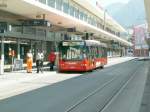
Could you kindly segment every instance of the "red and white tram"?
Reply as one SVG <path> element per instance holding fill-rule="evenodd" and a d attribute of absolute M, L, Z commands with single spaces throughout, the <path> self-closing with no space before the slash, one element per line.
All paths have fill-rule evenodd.
<path fill-rule="evenodd" d="M 59 58 L 58 71 L 62 72 L 67 71 L 90 71 L 97 68 L 101 67 L 102 69 L 107 63 L 107 53 L 106 44 L 100 42 L 95 40 L 70 40 L 66 41 L 63 41 L 59 43 Z"/>

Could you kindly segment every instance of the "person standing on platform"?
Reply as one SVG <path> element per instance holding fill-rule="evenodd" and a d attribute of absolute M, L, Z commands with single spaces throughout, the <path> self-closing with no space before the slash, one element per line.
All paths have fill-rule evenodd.
<path fill-rule="evenodd" d="M 38 74 L 40 70 L 43 74 L 43 65 L 44 55 L 42 51 L 39 52 L 39 49 L 38 52 L 36 56 L 36 62 L 37 72 Z"/>
<path fill-rule="evenodd" d="M 27 73 L 32 73 L 32 69 L 33 61 L 33 56 L 31 50 L 29 50 L 29 52 L 27 54 L 27 62 L 26 60 L 27 66 Z"/>
<path fill-rule="evenodd" d="M 40 54 L 40 59 L 41 61 L 40 66 L 40 70 L 43 74 L 43 67 L 44 57 L 44 53 L 41 49 Z"/>
<path fill-rule="evenodd" d="M 55 52 L 52 50 L 49 55 L 48 58 L 48 59 L 50 63 L 50 71 L 52 71 L 53 70 L 56 57 Z"/>

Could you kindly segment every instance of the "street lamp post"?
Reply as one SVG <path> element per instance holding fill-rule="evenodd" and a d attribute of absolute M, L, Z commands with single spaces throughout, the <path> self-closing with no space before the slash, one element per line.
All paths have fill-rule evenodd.
<path fill-rule="evenodd" d="M 105 31 L 106 23 L 106 14 L 107 10 L 105 8 L 104 13 L 104 18 L 103 23 L 104 21 L 103 26 L 104 24 L 103 28 Z"/>
<path fill-rule="evenodd" d="M 3 74 L 4 72 L 4 35 L 2 35 L 1 38 L 1 54 L 0 67 L 0 74 Z"/>
<path fill-rule="evenodd" d="M 4 74 L 4 40 L 5 40 L 5 37 L 4 34 L 6 29 L 2 27 L 2 28 L 0 28 L 0 33 L 2 33 L 2 35 L 1 35 L 1 49 L 0 49 L 1 50 L 1 54 L 0 54 L 0 76 L 1 74 Z M 7 0 L 0 0 L 0 8 L 7 8 Z M 3 26 L 3 25 L 0 25 L 0 26 Z M 3 24 L 3 21 L 2 24 Z M 5 26 L 5 25 L 4 26 Z"/>

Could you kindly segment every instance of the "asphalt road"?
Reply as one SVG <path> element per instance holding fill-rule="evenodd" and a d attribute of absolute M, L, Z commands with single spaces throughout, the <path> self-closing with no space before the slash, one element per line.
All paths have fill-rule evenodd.
<path fill-rule="evenodd" d="M 67 80 L 53 85 L 48 86 L 29 92 L 19 95 L 6 99 L 0 101 L 0 112 L 101 112 L 111 100 L 119 91 L 131 78 L 136 76 L 136 71 L 145 66 L 146 62 L 142 61 L 137 61 L 133 60 L 127 62 L 110 67 L 106 68 L 102 70 L 95 70 L 94 72 L 90 73 L 85 73 L 84 75 Z"/>

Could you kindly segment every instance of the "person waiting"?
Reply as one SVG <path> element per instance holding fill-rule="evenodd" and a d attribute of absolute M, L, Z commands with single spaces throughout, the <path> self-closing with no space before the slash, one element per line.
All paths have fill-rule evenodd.
<path fill-rule="evenodd" d="M 51 51 L 48 57 L 48 59 L 50 63 L 50 70 L 51 72 L 54 68 L 54 65 L 56 57 L 55 52 L 53 51 Z"/>
<path fill-rule="evenodd" d="M 31 50 L 29 50 L 27 54 L 27 62 L 26 60 L 27 66 L 27 73 L 32 73 L 32 68 L 33 60 L 33 56 Z"/>
<path fill-rule="evenodd" d="M 38 74 L 40 70 L 43 74 L 43 62 L 44 56 L 43 52 L 38 50 L 38 52 L 36 56 L 36 62 L 37 72 Z"/>

